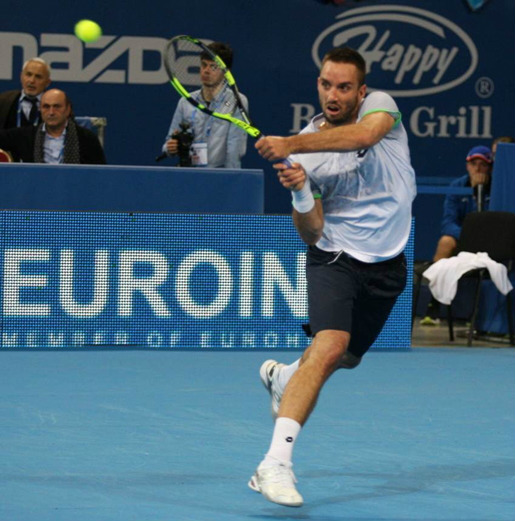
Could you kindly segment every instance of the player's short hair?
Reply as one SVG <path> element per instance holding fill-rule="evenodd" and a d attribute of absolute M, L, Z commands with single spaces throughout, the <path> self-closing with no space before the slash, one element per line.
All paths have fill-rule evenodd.
<path fill-rule="evenodd" d="M 43 59 L 38 57 L 34 57 L 25 61 L 22 68 L 22 71 L 24 71 L 26 67 L 29 63 L 34 62 L 38 63 L 44 66 L 46 70 L 49 77 L 50 77 L 51 73 L 51 71 L 50 67 L 47 62 Z"/>
<path fill-rule="evenodd" d="M 232 67 L 233 57 L 233 51 L 231 47 L 227 44 L 220 42 L 213 42 L 206 46 L 222 59 L 225 64 L 229 69 Z M 211 57 L 206 53 L 201 53 L 201 59 L 211 59 Z"/>
<path fill-rule="evenodd" d="M 358 71 L 359 83 L 361 85 L 365 84 L 366 68 L 366 62 L 360 53 L 349 47 L 342 47 L 340 48 L 334 48 L 326 53 L 322 61 L 322 66 L 329 61 L 337 63 L 347 63 L 355 65 Z"/>

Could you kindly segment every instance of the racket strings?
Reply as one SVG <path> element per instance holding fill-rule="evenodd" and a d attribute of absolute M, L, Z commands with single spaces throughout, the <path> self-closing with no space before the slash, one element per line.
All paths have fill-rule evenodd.
<path fill-rule="evenodd" d="M 209 90 L 214 99 L 208 102 L 202 96 L 195 97 L 198 102 L 206 106 L 211 110 L 224 114 L 234 114 L 237 104 L 236 99 L 232 91 L 227 85 L 224 75 L 224 70 L 220 69 L 215 62 L 208 57 L 206 51 L 198 44 L 184 37 L 178 37 L 169 42 L 164 54 L 164 64 L 169 76 L 174 79 L 190 94 L 202 88 L 202 80 L 204 80 L 205 92 Z"/>
<path fill-rule="evenodd" d="M 235 113 L 237 106 L 237 101 L 235 96 L 232 90 L 228 87 L 226 82 L 224 80 L 223 90 L 214 102 L 210 104 L 210 109 L 219 113 L 224 114 L 229 114 L 231 115 Z"/>
<path fill-rule="evenodd" d="M 220 59 L 205 44 L 186 35 L 181 35 L 173 38 L 168 42 L 163 52 L 163 64 L 171 82 L 176 91 L 191 104 L 199 110 L 208 115 L 221 118 L 237 126 L 252 136 L 257 138 L 261 134 L 259 130 L 253 126 L 239 95 L 235 81 L 230 71 L 223 66 L 218 66 Z"/>
<path fill-rule="evenodd" d="M 164 58 L 164 64 L 169 76 L 174 78 L 181 84 L 183 88 L 189 92 L 196 90 L 201 87 L 200 55 L 203 50 L 199 45 L 186 39 L 178 38 L 170 41 L 165 49 Z"/>

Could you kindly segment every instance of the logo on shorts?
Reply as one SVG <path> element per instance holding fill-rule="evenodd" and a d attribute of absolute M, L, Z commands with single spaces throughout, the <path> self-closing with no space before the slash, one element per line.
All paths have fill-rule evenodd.
<path fill-rule="evenodd" d="M 312 58 L 319 67 L 325 53 L 335 47 L 349 46 L 359 51 L 366 60 L 368 69 L 367 84 L 371 90 L 380 89 L 398 97 L 412 97 L 433 94 L 452 89 L 466 81 L 476 70 L 478 63 L 478 51 L 470 36 L 456 24 L 444 17 L 430 11 L 418 8 L 398 5 L 386 5 L 358 8 L 346 11 L 337 17 L 338 21 L 320 34 L 315 41 L 312 48 Z"/>
<path fill-rule="evenodd" d="M 293 437 L 289 436 L 285 439 L 286 442 L 291 443 L 293 442 Z"/>

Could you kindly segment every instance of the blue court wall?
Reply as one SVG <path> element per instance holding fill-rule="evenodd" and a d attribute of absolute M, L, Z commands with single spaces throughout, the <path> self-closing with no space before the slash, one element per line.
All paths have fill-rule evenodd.
<path fill-rule="evenodd" d="M 122 166 L 100 165 L 48 165 L 40 164 L 0 163 L 0 209 L 117 212 L 176 212 L 262 214 L 264 210 L 263 198 L 264 182 L 263 170 L 237 169 L 206 169 Z"/>
<path fill-rule="evenodd" d="M 289 216 L 249 215 L 14 211 L 0 211 L 0 258 L 1 304 L 0 350 L 127 349 L 210 350 L 302 350 L 309 344 L 301 326 L 308 321 L 305 273 L 305 246 L 299 239 Z M 372 347 L 378 350 L 408 350 L 411 344 L 411 283 L 410 279 L 405 290 L 399 298 L 385 327 Z M 413 234 L 406 250 L 410 278 L 413 258 Z"/>
<path fill-rule="evenodd" d="M 4 16 L 0 33 L 0 91 L 18 87 L 22 60 L 39 54 L 52 64 L 54 85 L 68 91 L 78 115 L 107 117 L 105 144 L 108 161 L 112 164 L 151 166 L 160 150 L 178 97 L 168 82 L 159 55 L 168 37 L 184 33 L 211 40 L 229 41 L 235 49 L 234 73 L 242 91 L 249 97 L 251 114 L 264 133 L 284 135 L 297 132 L 318 109 L 316 79 L 321 56 L 332 46 L 347 44 L 361 50 L 369 64 L 368 88 L 389 91 L 398 102 L 409 137 L 414 167 L 419 177 L 456 177 L 464 173 L 464 159 L 469 148 L 478 144 L 489 145 L 495 135 L 515 135 L 515 59 L 515 2 L 511 0 L 490 0 L 474 13 L 463 0 L 438 1 L 430 0 L 349 0 L 339 6 L 327 5 L 315 0 L 268 0 L 240 2 L 233 0 L 193 0 L 185 2 L 156 1 L 150 2 L 91 0 L 85 3 L 48 1 L 32 4 L 29 10 L 24 2 L 4 1 Z M 270 213 L 290 213 L 289 195 L 278 186 L 270 166 L 256 154 L 250 141 L 243 167 L 266 169 L 265 210 Z M 105 35 L 96 43 L 84 44 L 73 36 L 73 24 L 81 18 L 91 18 L 101 23 Z M 427 215 L 441 212 L 440 201 L 417 208 L 417 219 L 422 223 Z"/>

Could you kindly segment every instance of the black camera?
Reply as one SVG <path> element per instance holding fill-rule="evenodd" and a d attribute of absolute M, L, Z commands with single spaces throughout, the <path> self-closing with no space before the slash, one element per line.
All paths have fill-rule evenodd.
<path fill-rule="evenodd" d="M 192 163 L 190 153 L 190 149 L 194 139 L 194 135 L 189 123 L 185 121 L 179 124 L 180 130 L 175 132 L 172 137 L 178 141 L 178 148 L 179 166 L 187 167 L 192 166 Z"/>

